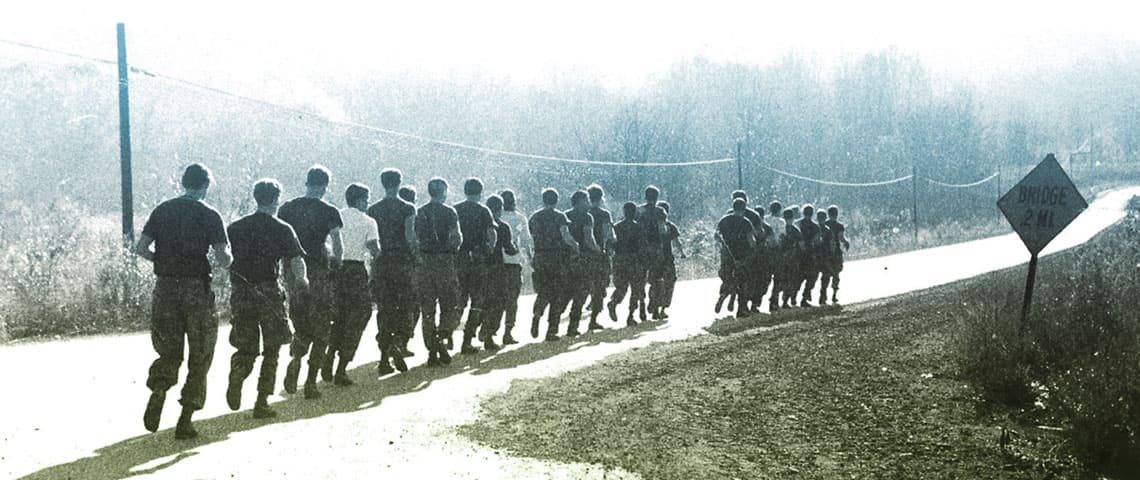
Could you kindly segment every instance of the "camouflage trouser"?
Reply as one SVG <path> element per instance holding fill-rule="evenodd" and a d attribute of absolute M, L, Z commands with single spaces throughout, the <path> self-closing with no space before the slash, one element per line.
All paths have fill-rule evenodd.
<path fill-rule="evenodd" d="M 424 262 L 416 271 L 415 285 L 418 292 L 420 309 L 422 316 L 421 330 L 424 343 L 429 350 L 433 349 L 437 338 L 450 336 L 457 327 L 459 322 L 457 300 L 459 290 L 455 260 L 456 254 L 425 254 L 423 258 Z M 438 321 L 437 318 L 437 302 L 438 304 Z"/>
<path fill-rule="evenodd" d="M 334 274 L 336 316 L 332 324 L 330 338 L 329 355 L 338 354 L 342 363 L 351 362 L 357 350 L 363 333 L 372 315 L 372 301 L 370 296 L 368 272 L 362 262 L 345 261 L 340 270 Z"/>
<path fill-rule="evenodd" d="M 254 362 L 260 351 L 262 362 L 257 385 L 257 393 L 267 395 L 273 393 L 278 363 L 279 352 L 282 345 L 289 344 L 292 338 L 285 306 L 285 293 L 276 281 L 263 282 L 251 284 L 238 279 L 232 279 L 233 288 L 230 300 L 232 315 L 229 343 L 237 349 L 231 357 L 229 379 L 231 384 L 241 384 L 252 372 Z"/>
<path fill-rule="evenodd" d="M 489 266 L 487 270 L 487 285 L 485 289 L 485 310 L 483 316 L 483 324 L 479 334 L 480 339 L 484 341 L 495 336 L 505 314 L 508 318 L 508 323 L 506 331 L 509 333 L 515 322 L 515 313 L 521 285 L 521 266 L 516 264 L 499 264 Z"/>
<path fill-rule="evenodd" d="M 589 277 L 594 263 L 589 254 L 570 258 L 564 271 L 563 283 L 564 297 L 569 303 L 569 331 L 576 331 L 581 320 L 586 301 L 590 291 L 590 281 Z"/>
<path fill-rule="evenodd" d="M 803 278 L 797 250 L 780 251 L 777 265 L 774 274 L 774 279 L 776 288 L 781 294 L 786 299 L 794 301 L 796 293 Z"/>
<path fill-rule="evenodd" d="M 674 287 L 677 279 L 675 262 L 672 257 L 662 256 L 657 259 L 655 264 L 651 266 L 649 273 L 650 282 L 649 301 L 649 308 L 652 310 L 662 307 L 670 307 L 672 299 Z"/>
<path fill-rule="evenodd" d="M 751 283 L 750 272 L 746 261 L 737 262 L 731 255 L 722 254 L 720 264 L 718 271 L 718 276 L 722 282 L 718 293 L 725 296 L 732 295 L 736 295 L 738 303 L 747 299 L 748 291 L 748 287 Z"/>
<path fill-rule="evenodd" d="M 506 296 L 503 303 L 505 328 L 506 333 L 510 333 L 516 322 L 518 306 L 518 302 L 521 292 L 523 266 L 518 264 L 505 264 L 503 267 L 504 294 Z"/>
<path fill-rule="evenodd" d="M 539 251 L 535 253 L 532 277 L 536 295 L 533 313 L 535 317 L 540 317 L 549 306 L 548 319 L 548 332 L 557 333 L 560 318 L 570 298 L 569 293 L 566 288 L 566 276 L 567 262 L 571 261 L 569 255 L 559 250 L 552 251 Z"/>
<path fill-rule="evenodd" d="M 600 254 L 587 257 L 587 281 L 590 298 L 589 307 L 594 317 L 598 316 L 602 310 L 606 299 L 607 289 L 611 283 L 612 267 L 610 256 L 607 254 Z"/>
<path fill-rule="evenodd" d="M 331 321 L 335 314 L 333 298 L 333 287 L 329 269 L 321 262 L 311 260 L 305 256 L 306 267 L 310 288 L 303 290 L 289 290 L 289 315 L 293 324 L 295 335 L 290 347 L 290 354 L 293 359 L 299 359 L 309 354 L 309 368 L 318 368 L 322 366 L 329 339 Z"/>
<path fill-rule="evenodd" d="M 820 300 L 826 299 L 826 291 L 830 285 L 832 289 L 832 298 L 835 299 L 835 292 L 838 290 L 840 281 L 840 273 L 843 269 L 843 265 L 844 261 L 842 253 L 837 254 L 825 254 L 821 259 L 821 277 Z"/>
<path fill-rule="evenodd" d="M 646 279 L 642 256 L 633 254 L 624 254 L 618 253 L 613 260 L 613 280 L 615 289 L 608 303 L 616 306 L 623 301 L 627 290 L 630 292 L 630 301 L 629 308 L 631 312 L 636 310 L 638 303 L 644 299 Z"/>
<path fill-rule="evenodd" d="M 387 255 L 381 254 L 374 263 L 373 290 L 378 307 L 376 317 L 378 331 L 376 340 L 383 357 L 389 354 L 391 346 L 395 345 L 401 348 L 410 336 L 415 314 L 415 285 L 412 280 L 415 270 L 415 260 L 409 255 Z"/>
<path fill-rule="evenodd" d="M 482 325 L 484 312 L 486 308 L 487 294 L 489 280 L 487 259 L 460 252 L 457 257 L 457 268 L 459 287 L 458 307 L 460 317 L 463 311 L 470 303 L 470 308 L 464 327 L 464 338 L 473 338 L 478 330 Z"/>
<path fill-rule="evenodd" d="M 151 338 L 153 347 L 159 357 L 151 364 L 146 385 L 154 392 L 165 392 L 177 383 L 184 349 L 188 344 L 188 373 L 182 389 L 180 402 L 183 407 L 195 410 L 202 408 L 206 397 L 207 374 L 212 362 L 217 336 L 218 323 L 215 314 L 215 297 L 207 278 L 187 278 L 157 277 L 153 293 L 151 323 Z"/>

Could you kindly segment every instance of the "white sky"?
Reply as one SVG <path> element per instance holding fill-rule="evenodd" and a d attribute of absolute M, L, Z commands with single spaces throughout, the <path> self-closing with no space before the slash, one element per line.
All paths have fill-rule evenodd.
<path fill-rule="evenodd" d="M 318 70 L 344 76 L 408 70 L 431 75 L 483 74 L 524 83 L 543 82 L 560 72 L 584 71 L 615 87 L 637 87 L 678 60 L 704 55 L 715 59 L 764 64 L 794 50 L 828 62 L 891 46 L 917 54 L 933 69 L 981 81 L 1001 72 L 1071 61 L 1093 48 L 1115 48 L 1140 43 L 1137 9 L 1124 2 L 1086 1 L 1069 3 L 978 1 L 756 1 L 628 2 L 588 0 L 526 1 L 257 2 L 234 0 L 101 2 L 49 0 L 0 0 L 0 38 L 114 59 L 114 22 L 126 21 L 130 62 L 142 67 L 226 88 L 309 78 Z M 0 57 L 16 55 L 11 47 L 0 46 Z M 176 2 L 179 8 L 158 6 Z"/>

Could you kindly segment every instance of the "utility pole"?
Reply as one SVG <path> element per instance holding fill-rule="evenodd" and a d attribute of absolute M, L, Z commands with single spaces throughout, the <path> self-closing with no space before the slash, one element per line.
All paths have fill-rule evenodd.
<path fill-rule="evenodd" d="M 913 234 L 914 244 L 917 249 L 918 246 L 918 227 L 917 204 L 917 185 L 918 179 L 916 165 L 912 162 L 912 208 Z"/>
<path fill-rule="evenodd" d="M 122 219 L 122 231 L 124 244 L 129 248 L 134 243 L 131 151 L 128 76 L 128 70 L 126 52 L 125 25 L 119 22 L 116 27 L 117 33 L 118 67 L 119 101 L 121 175 Z"/>
<path fill-rule="evenodd" d="M 736 144 L 736 163 L 737 167 L 738 187 L 739 191 L 744 189 L 743 181 L 742 166 L 742 142 L 738 141 Z"/>

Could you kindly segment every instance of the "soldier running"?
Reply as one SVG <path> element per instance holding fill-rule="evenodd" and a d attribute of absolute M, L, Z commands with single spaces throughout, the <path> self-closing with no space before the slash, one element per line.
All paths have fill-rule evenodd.
<path fill-rule="evenodd" d="M 781 284 L 777 281 L 782 277 L 780 272 L 784 267 L 783 256 L 781 241 L 786 232 L 786 224 L 783 218 L 783 207 L 779 201 L 772 201 L 768 208 L 772 236 L 767 243 L 765 251 L 766 263 L 770 268 L 766 277 L 759 280 L 763 284 L 771 283 L 771 292 L 769 298 L 769 313 L 775 313 L 780 309 Z"/>
<path fill-rule="evenodd" d="M 380 252 L 374 259 L 372 288 L 374 299 L 378 305 L 376 320 L 378 332 L 376 338 L 381 356 L 377 364 L 377 373 L 381 376 L 393 373 L 393 364 L 399 372 L 408 371 L 402 350 L 415 312 L 414 304 L 415 298 L 413 275 L 419 252 L 415 230 L 416 209 L 412 204 L 398 197 L 399 188 L 402 182 L 402 173 L 397 169 L 389 168 L 381 171 L 380 180 L 385 192 L 384 198 L 369 207 L 367 214 L 377 223 Z"/>
<path fill-rule="evenodd" d="M 600 185 L 594 184 L 586 188 L 591 206 L 589 212 L 594 220 L 593 236 L 596 244 L 601 251 L 597 254 L 588 254 L 586 258 L 588 271 L 587 277 L 590 299 L 590 308 L 591 312 L 588 330 L 598 330 L 603 328 L 597 321 L 606 299 L 607 289 L 611 280 L 612 267 L 611 258 L 613 244 L 616 238 L 614 230 L 612 216 L 609 210 L 604 207 L 604 190 Z"/>
<path fill-rule="evenodd" d="M 732 213 L 724 215 L 718 222 L 716 238 L 720 246 L 721 260 L 718 275 L 722 281 L 718 298 L 714 307 L 714 312 L 719 313 L 725 300 L 734 294 L 737 298 L 736 316 L 741 318 L 749 316 L 751 311 L 741 299 L 747 295 L 749 267 L 748 259 L 755 247 L 755 228 L 747 217 L 747 202 L 742 197 L 733 200 Z"/>
<path fill-rule="evenodd" d="M 470 307 L 464 329 L 461 353 L 467 354 L 476 353 L 480 349 L 471 343 L 482 324 L 486 301 L 487 269 L 487 260 L 496 242 L 496 230 L 490 210 L 480 202 L 483 191 L 483 182 L 477 178 L 470 178 L 463 183 L 466 200 L 455 205 L 462 237 L 458 258 L 459 289 L 459 307 L 460 313 L 470 302 Z M 482 346 L 491 350 L 497 350 L 498 346 L 493 342 Z"/>
<path fill-rule="evenodd" d="M 509 255 L 517 255 L 518 251 L 513 242 L 513 235 L 510 225 L 501 219 L 503 204 L 502 198 L 497 195 L 492 195 L 486 200 L 486 205 L 492 213 L 496 230 L 496 245 L 488 259 L 487 290 L 487 306 L 480 335 L 480 340 L 488 350 L 493 350 L 498 347 L 493 340 L 493 336 L 497 333 L 499 323 L 510 301 L 510 291 L 517 282 L 518 271 L 504 263 L 505 257 Z"/>
<path fill-rule="evenodd" d="M 428 352 L 427 367 L 450 364 L 451 360 L 449 352 L 451 337 L 459 322 L 458 297 L 459 289 L 456 262 L 456 256 L 462 241 L 457 215 L 454 209 L 446 204 L 448 185 L 444 179 L 437 177 L 430 180 L 428 184 L 429 202 L 418 209 L 415 221 L 415 230 L 424 263 L 416 271 L 416 284 L 419 294 L 423 342 Z M 438 322 L 436 314 L 438 304 Z"/>
<path fill-rule="evenodd" d="M 153 263 L 156 280 L 153 293 L 151 316 L 151 340 L 158 357 L 150 366 L 146 385 L 151 392 L 143 417 L 145 429 L 154 433 L 158 429 L 167 390 L 176 385 L 185 347 L 188 343 L 188 373 L 182 389 L 180 402 L 182 409 L 175 431 L 175 439 L 193 439 L 198 435 L 192 424 L 192 414 L 203 407 L 206 395 L 207 374 L 212 362 L 217 334 L 214 295 L 210 287 L 211 267 L 207 254 L 212 247 L 215 263 L 222 268 L 228 268 L 232 259 L 223 222 L 218 212 L 204 202 L 211 180 L 210 170 L 200 164 L 192 164 L 186 168 L 181 179 L 184 195 L 161 203 L 152 211 L 134 248 L 136 254 Z"/>
<path fill-rule="evenodd" d="M 289 291 L 290 316 L 294 326 L 294 339 L 290 347 L 291 360 L 286 370 L 284 388 L 287 393 L 295 393 L 303 357 L 309 356 L 307 377 L 304 386 L 304 395 L 307 400 L 321 397 L 316 385 L 317 376 L 323 365 L 330 331 L 330 323 L 335 314 L 331 270 L 339 268 L 343 252 L 340 230 L 343 225 L 338 209 L 322 200 L 330 181 L 330 174 L 327 168 L 316 164 L 307 173 L 305 195 L 291 200 L 280 207 L 278 217 L 292 226 L 302 245 L 310 285 L 308 289 Z M 331 257 L 325 246 L 330 238 L 332 245 Z"/>
<path fill-rule="evenodd" d="M 503 200 L 503 211 L 499 220 L 509 225 L 514 236 L 512 240 L 518 251 L 514 254 L 504 253 L 504 277 L 506 284 L 504 314 L 505 331 L 502 338 L 502 345 L 510 345 L 518 343 L 513 336 L 513 329 L 516 323 L 518 307 L 518 300 L 521 293 L 524 265 L 529 263 L 532 253 L 531 240 L 526 216 L 517 210 L 517 205 L 514 192 L 510 190 L 504 190 L 499 194 Z"/>
<path fill-rule="evenodd" d="M 369 203 L 370 191 L 364 184 L 352 183 L 345 191 L 346 207 L 340 210 L 342 221 L 343 257 L 341 269 L 333 273 L 337 316 L 333 323 L 328 354 L 321 374 L 324 379 L 340 386 L 347 386 L 355 383 L 346 375 L 347 366 L 353 359 L 358 348 L 363 332 L 372 316 L 372 299 L 370 293 L 369 273 L 368 269 L 372 262 L 380 254 L 377 222 L 366 214 Z M 334 374 L 334 355 L 340 358 Z"/>
<path fill-rule="evenodd" d="M 570 223 L 565 214 L 556 209 L 559 198 L 557 190 L 548 187 L 542 193 L 543 208 L 532 215 L 528 221 L 528 228 L 534 241 L 533 284 L 536 295 L 531 326 L 531 336 L 537 338 L 539 334 L 539 324 L 543 313 L 549 307 L 546 341 L 559 341 L 558 326 L 561 314 L 566 305 L 564 294 L 568 286 L 564 284 L 565 267 L 570 257 L 579 253 L 579 243 L 571 236 L 569 228 Z"/>
<path fill-rule="evenodd" d="M 651 276 L 650 310 L 654 319 L 659 320 L 667 319 L 668 315 L 665 309 L 671 306 L 675 286 L 677 279 L 674 248 L 680 253 L 680 258 L 687 258 L 680 240 L 679 229 L 674 223 L 668 220 L 670 205 L 663 201 L 658 204 L 666 215 L 666 233 L 662 240 L 662 255 L 659 262 L 655 267 L 651 267 L 650 278 Z"/>
<path fill-rule="evenodd" d="M 780 267 L 776 270 L 775 281 L 780 294 L 780 308 L 789 308 L 795 305 L 796 290 L 802 277 L 799 258 L 802 241 L 802 235 L 794 221 L 797 206 L 790 206 L 783 211 L 783 216 L 785 227 L 784 232 L 780 239 Z"/>
<path fill-rule="evenodd" d="M 578 327 L 582 317 L 586 299 L 589 293 L 588 273 L 591 268 L 602 254 L 594 239 L 594 220 L 589 211 L 588 193 L 580 190 L 573 193 L 571 197 L 572 208 L 564 213 L 570 222 L 569 229 L 571 235 L 580 247 L 578 255 L 572 255 L 565 267 L 563 281 L 564 295 L 570 299 L 569 327 L 565 336 L 574 337 L 579 335 Z"/>
<path fill-rule="evenodd" d="M 403 357 L 410 357 L 415 355 L 408 347 L 409 342 L 414 336 L 416 325 L 419 321 L 421 316 L 418 299 L 412 303 L 412 319 L 405 332 L 402 353 Z M 417 192 L 415 187 L 410 185 L 402 185 L 398 191 L 397 197 L 413 205 L 417 204 L 416 203 Z M 416 278 L 415 272 L 412 279 Z"/>
<path fill-rule="evenodd" d="M 845 235 L 845 225 L 838 221 L 839 209 L 836 205 L 828 207 L 826 224 L 829 233 L 824 246 L 823 273 L 821 281 L 820 300 L 821 305 L 826 298 L 826 291 L 830 283 L 832 289 L 831 300 L 832 304 L 838 304 L 837 295 L 840 279 L 839 273 L 843 270 L 844 256 L 844 251 L 848 250 L 850 245 Z"/>
<path fill-rule="evenodd" d="M 666 216 L 663 210 L 657 204 L 660 195 L 660 191 L 656 186 L 650 185 L 645 190 L 644 196 L 646 203 L 639 207 L 637 221 L 645 231 L 646 248 L 645 253 L 645 263 L 643 267 L 644 278 L 648 280 L 650 266 L 660 262 L 664 252 L 663 241 L 666 231 Z M 646 307 L 644 299 L 639 307 L 639 316 L 642 322 L 647 320 Z"/>
<path fill-rule="evenodd" d="M 741 259 L 746 264 L 746 271 L 737 273 L 741 278 L 743 295 L 738 295 L 737 303 L 752 311 L 757 311 L 764 293 L 758 286 L 762 281 L 760 269 L 762 261 L 758 243 L 755 249 L 748 252 L 745 258 Z M 744 215 L 751 223 L 756 230 L 755 234 L 758 239 L 761 235 L 762 213 L 747 206 L 748 196 L 744 190 L 735 190 L 731 197 L 733 202 L 737 199 L 743 199 L 746 204 Z M 730 207 L 725 215 L 731 215 L 734 211 Z"/>
<path fill-rule="evenodd" d="M 813 307 L 810 302 L 812 301 L 812 292 L 816 284 L 820 271 L 818 265 L 818 256 L 821 234 L 820 227 L 814 220 L 815 208 L 810 204 L 806 204 L 802 210 L 803 217 L 796 223 L 802 235 L 802 243 L 800 249 L 800 272 L 803 280 L 803 287 L 800 307 Z"/>
<path fill-rule="evenodd" d="M 634 313 L 644 301 L 644 285 L 646 278 L 642 267 L 646 245 L 644 228 L 636 222 L 637 207 L 634 203 L 628 202 L 623 205 L 623 220 L 614 225 L 615 237 L 613 248 L 614 254 L 613 264 L 615 289 L 607 305 L 609 316 L 612 321 L 617 322 L 618 318 L 616 310 L 618 304 L 624 299 L 627 290 L 630 290 L 629 312 L 626 322 L 628 326 L 638 325 L 634 318 Z"/>
<path fill-rule="evenodd" d="M 228 407 L 235 412 L 241 408 L 242 384 L 252 372 L 255 359 L 261 353 L 262 360 L 257 386 L 257 397 L 253 410 L 253 417 L 259 419 L 276 417 L 276 413 L 269 405 L 267 399 L 274 392 L 280 348 L 293 340 L 285 305 L 285 293 L 279 283 L 279 262 L 283 261 L 288 267 L 289 277 L 299 290 L 304 290 L 308 285 L 302 247 L 291 226 L 275 217 L 278 211 L 281 187 L 275 179 L 263 179 L 254 184 L 253 195 L 257 204 L 257 211 L 234 222 L 227 228 L 233 251 L 233 262 L 230 269 L 232 290 L 230 301 L 232 316 L 229 343 L 236 349 L 231 358 L 226 398 Z"/>

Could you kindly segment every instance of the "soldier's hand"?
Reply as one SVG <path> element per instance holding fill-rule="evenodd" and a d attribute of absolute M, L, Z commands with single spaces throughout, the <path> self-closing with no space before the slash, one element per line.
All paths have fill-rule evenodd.
<path fill-rule="evenodd" d="M 296 279 L 296 286 L 299 290 L 303 291 L 307 291 L 310 287 L 310 283 L 308 277 L 304 277 Z"/>

